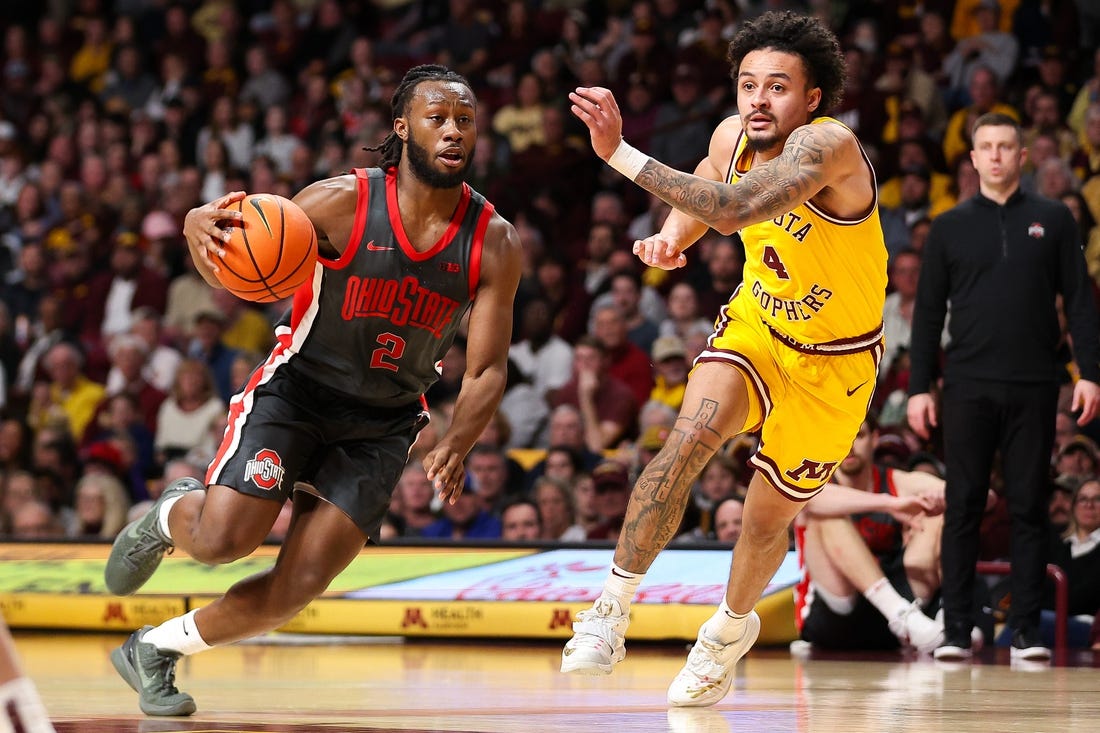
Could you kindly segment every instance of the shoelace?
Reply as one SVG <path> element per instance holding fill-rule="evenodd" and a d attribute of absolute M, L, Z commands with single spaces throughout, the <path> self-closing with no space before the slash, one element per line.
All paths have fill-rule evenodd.
<path fill-rule="evenodd" d="M 721 678 L 727 671 L 726 667 L 715 660 L 725 649 L 724 645 L 712 644 L 704 640 L 699 640 L 689 654 L 685 667 L 698 677 L 713 681 Z"/>
<path fill-rule="evenodd" d="M 159 683 L 153 692 L 163 695 L 174 695 L 179 694 L 179 690 L 175 687 L 174 682 L 177 657 L 167 655 L 154 651 L 152 657 L 145 660 L 142 665 L 144 673 Z"/>
<path fill-rule="evenodd" d="M 613 646 L 616 641 L 616 624 L 620 621 L 620 617 L 612 617 L 601 614 L 591 609 L 577 613 L 577 620 L 573 626 L 575 632 L 581 632 L 596 635 Z"/>
<path fill-rule="evenodd" d="M 896 616 L 893 623 L 889 624 L 890 628 L 901 641 L 906 644 L 911 643 L 910 635 L 908 627 L 908 619 L 910 614 L 914 612 L 915 605 L 908 605 L 905 609 Z"/>
<path fill-rule="evenodd" d="M 159 551 L 167 551 L 171 546 L 166 544 L 154 527 L 149 527 L 141 532 L 138 540 L 131 549 L 127 556 L 132 556 L 144 554 L 150 550 Z"/>

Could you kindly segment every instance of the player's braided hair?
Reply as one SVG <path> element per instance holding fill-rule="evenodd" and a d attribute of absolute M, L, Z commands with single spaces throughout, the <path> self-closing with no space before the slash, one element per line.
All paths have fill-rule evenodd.
<path fill-rule="evenodd" d="M 767 48 L 797 55 L 802 58 L 810 88 L 820 87 L 823 99 L 814 112 L 814 116 L 824 115 L 839 104 L 842 97 L 845 72 L 845 64 L 836 35 L 817 17 L 802 15 L 788 11 L 778 12 L 772 11 L 764 14 L 755 20 L 745 23 L 730 42 L 727 57 L 731 65 L 731 75 L 736 86 L 741 61 L 749 52 Z"/>
<path fill-rule="evenodd" d="M 407 114 L 410 101 L 417 86 L 423 81 L 437 81 L 456 82 L 464 85 L 472 90 L 469 82 L 464 76 L 441 65 L 427 64 L 415 66 L 407 71 L 395 91 L 391 100 L 391 122 Z M 392 129 L 380 145 L 364 148 L 369 151 L 378 151 L 382 154 L 379 166 L 384 170 L 397 165 L 401 159 L 404 143 Z"/>

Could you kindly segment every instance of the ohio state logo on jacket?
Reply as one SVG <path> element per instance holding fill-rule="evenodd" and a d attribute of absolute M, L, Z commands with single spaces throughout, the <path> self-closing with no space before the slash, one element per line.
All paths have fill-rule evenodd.
<path fill-rule="evenodd" d="M 270 490 L 281 487 L 282 481 L 285 473 L 280 456 L 276 451 L 264 448 L 258 451 L 253 458 L 248 460 L 245 466 L 244 481 L 251 481 L 260 488 Z"/>

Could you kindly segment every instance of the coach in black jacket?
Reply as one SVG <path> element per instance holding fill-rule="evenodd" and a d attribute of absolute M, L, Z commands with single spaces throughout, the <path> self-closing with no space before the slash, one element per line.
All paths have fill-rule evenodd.
<path fill-rule="evenodd" d="M 946 505 L 942 552 L 946 642 L 934 652 L 938 659 L 969 659 L 973 590 L 980 529 L 994 453 L 1001 451 L 1007 501 L 1012 520 L 1011 597 L 1012 659 L 1050 659 L 1037 634 L 1048 538 L 1049 462 L 1053 442 L 1060 365 L 1055 354 L 1061 337 L 1055 298 L 1062 294 L 1080 376 L 1074 388 L 1072 408 L 1080 411 L 1079 425 L 1093 420 L 1100 404 L 1100 348 L 1098 320 L 1074 219 L 1065 205 L 1021 190 L 1020 169 L 1025 156 L 1019 125 L 1011 118 L 994 112 L 975 121 L 971 157 L 980 177 L 980 193 L 934 220 L 926 244 L 913 319 L 908 415 L 911 427 L 925 439 L 938 422 L 936 404 L 930 392 L 938 367 L 938 346 L 948 304 L 951 312 L 942 401 L 943 431 L 946 465 Z"/>

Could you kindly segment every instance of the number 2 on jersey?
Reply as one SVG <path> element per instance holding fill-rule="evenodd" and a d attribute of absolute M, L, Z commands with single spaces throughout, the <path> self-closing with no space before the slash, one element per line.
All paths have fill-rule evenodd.
<path fill-rule="evenodd" d="M 770 245 L 765 245 L 763 253 L 762 261 L 765 266 L 774 271 L 779 279 L 786 280 L 791 279 L 783 263 L 775 249 Z"/>
<path fill-rule="evenodd" d="M 399 369 L 396 361 L 400 359 L 406 347 L 406 341 L 393 333 L 387 332 L 379 335 L 376 340 L 380 346 L 371 352 L 370 368 L 388 369 L 395 372 Z"/>

